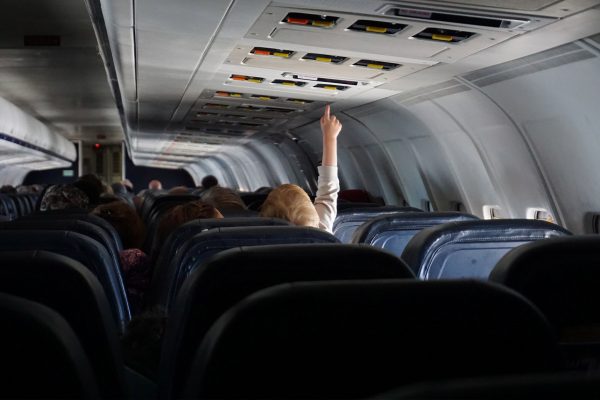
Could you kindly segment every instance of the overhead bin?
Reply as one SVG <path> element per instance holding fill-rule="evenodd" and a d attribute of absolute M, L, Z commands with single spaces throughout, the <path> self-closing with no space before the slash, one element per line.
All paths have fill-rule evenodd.
<path fill-rule="evenodd" d="M 10 102 L 0 98 L 0 148 L 15 156 L 10 158 L 20 165 L 26 168 L 31 167 L 37 169 L 55 168 L 68 165 L 77 158 L 75 145 L 62 136 L 53 131 L 49 127 L 22 111 Z M 5 161 L 3 165 L 8 165 Z"/>

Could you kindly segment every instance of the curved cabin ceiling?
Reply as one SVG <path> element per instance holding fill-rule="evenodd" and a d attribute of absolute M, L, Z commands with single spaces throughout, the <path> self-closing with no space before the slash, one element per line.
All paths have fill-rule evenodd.
<path fill-rule="evenodd" d="M 123 132 L 117 108 L 106 77 L 106 70 L 98 51 L 98 45 L 84 0 L 3 0 L 0 16 L 0 97 L 15 105 L 25 113 L 44 123 L 48 129 L 72 140 L 91 140 L 118 141 L 123 140 Z"/>
<path fill-rule="evenodd" d="M 444 82 L 455 76 L 552 48 L 596 33 L 600 22 L 600 0 L 544 1 L 454 0 L 442 1 L 347 0 L 295 0 L 285 1 L 249 0 L 8 0 L 2 17 L 0 59 L 0 95 L 70 139 L 121 139 L 123 129 L 128 150 L 136 164 L 172 168 L 201 164 L 222 154 L 229 156 L 254 151 L 249 142 L 262 143 L 318 118 L 324 103 L 335 103 L 335 110 L 343 110 L 432 84 Z"/>

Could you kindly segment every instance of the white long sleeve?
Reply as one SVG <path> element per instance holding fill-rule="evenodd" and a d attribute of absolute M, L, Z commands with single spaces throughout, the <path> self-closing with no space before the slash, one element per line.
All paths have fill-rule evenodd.
<path fill-rule="evenodd" d="M 318 187 L 314 205 L 320 220 L 319 224 L 319 228 L 332 233 L 333 223 L 337 215 L 337 200 L 339 189 L 338 168 L 333 166 L 320 166 L 318 169 Z"/>

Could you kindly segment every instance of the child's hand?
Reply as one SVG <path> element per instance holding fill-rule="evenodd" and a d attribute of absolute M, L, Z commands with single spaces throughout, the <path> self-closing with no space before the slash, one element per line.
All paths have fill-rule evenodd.
<path fill-rule="evenodd" d="M 335 140 L 342 129 L 342 125 L 338 119 L 334 115 L 330 115 L 330 106 L 327 104 L 324 113 L 320 120 L 321 127 L 323 135 L 324 140 Z"/>

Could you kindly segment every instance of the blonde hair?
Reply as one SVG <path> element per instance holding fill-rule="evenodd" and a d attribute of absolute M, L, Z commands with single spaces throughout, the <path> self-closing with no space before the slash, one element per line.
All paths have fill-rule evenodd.
<path fill-rule="evenodd" d="M 291 222 L 296 225 L 305 226 L 318 227 L 319 223 L 319 217 L 314 206 L 306 192 L 298 186 L 293 184 L 283 184 L 271 191 L 261 208 L 260 216 L 265 217 L 281 218 Z"/>

